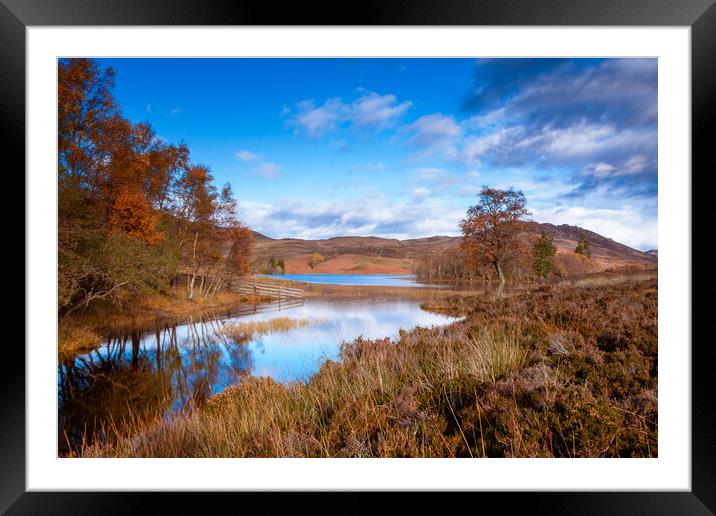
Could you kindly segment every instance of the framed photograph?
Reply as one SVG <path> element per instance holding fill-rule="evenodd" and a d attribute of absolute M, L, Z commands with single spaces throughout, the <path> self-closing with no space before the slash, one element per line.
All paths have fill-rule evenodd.
<path fill-rule="evenodd" d="M 464 1 L 370 3 L 346 19 L 315 6 L 274 7 L 254 2 L 121 2 L 0 0 L 3 123 L 7 152 L 25 164 L 25 350 L 10 349 L 12 366 L 2 378 L 4 402 L 0 508 L 10 514 L 107 512 L 107 507 L 141 508 L 140 491 L 462 491 L 500 498 L 501 503 L 552 513 L 711 514 L 716 511 L 713 390 L 707 382 L 714 352 L 692 335 L 692 233 L 692 170 L 715 165 L 706 129 L 714 118 L 716 11 L 713 1 L 534 2 L 519 0 L 490 6 Z"/>

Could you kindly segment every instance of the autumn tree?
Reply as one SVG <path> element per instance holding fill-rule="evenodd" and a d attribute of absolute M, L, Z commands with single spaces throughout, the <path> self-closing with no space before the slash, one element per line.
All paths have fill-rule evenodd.
<path fill-rule="evenodd" d="M 557 249 L 553 241 L 553 237 L 542 230 L 540 237 L 535 242 L 532 247 L 533 269 L 536 274 L 541 278 L 545 278 L 552 272 L 553 264 L 553 258 L 556 254 Z"/>
<path fill-rule="evenodd" d="M 114 122 L 119 118 L 118 108 L 112 93 L 114 73 L 110 67 L 102 71 L 94 61 L 86 59 L 72 59 L 58 61 L 58 167 L 60 188 L 81 188 L 89 194 L 96 193 L 99 175 L 108 162 L 108 149 Z"/>
<path fill-rule="evenodd" d="M 310 257 L 308 263 L 309 267 L 313 269 L 314 268 L 321 263 L 327 260 L 326 259 L 325 257 L 319 253 L 313 253 Z"/>
<path fill-rule="evenodd" d="M 232 275 L 241 276 L 248 274 L 251 268 L 251 260 L 255 244 L 255 239 L 254 234 L 249 228 L 238 222 L 229 229 L 228 237 L 229 247 L 229 252 L 226 260 L 228 272 Z M 282 267 L 283 260 L 278 261 Z"/>
<path fill-rule="evenodd" d="M 142 271 L 158 272 L 147 266 L 147 260 L 171 267 L 170 246 L 153 246 L 163 240 L 156 229 L 159 218 L 147 201 L 136 178 L 143 174 L 142 162 L 133 149 L 135 128 L 121 116 L 111 90 L 114 75 L 111 69 L 101 70 L 94 61 L 83 59 L 59 60 L 58 67 L 58 284 L 60 311 L 70 311 L 98 299 L 120 302 L 130 294 L 157 287 L 157 279 L 165 277 L 163 273 L 149 276 Z"/>
<path fill-rule="evenodd" d="M 434 279 L 465 279 L 472 280 L 476 271 L 474 267 L 470 267 L 466 257 L 467 253 L 458 246 L 453 247 L 449 247 L 439 252 L 433 253 L 423 256 L 417 266 L 416 271 L 417 276 L 425 280 L 430 281 Z"/>
<path fill-rule="evenodd" d="M 223 187 L 215 202 L 214 208 L 213 227 L 210 234 L 205 237 L 213 243 L 214 253 L 209 256 L 209 261 L 203 265 L 206 278 L 202 277 L 202 282 L 200 288 L 200 294 L 206 296 L 216 296 L 229 282 L 234 277 L 246 275 L 250 270 L 255 240 L 253 232 L 238 220 L 236 210 L 236 203 L 230 186 L 227 182 Z"/>
<path fill-rule="evenodd" d="M 179 222 L 179 231 L 178 242 L 187 263 L 187 297 L 192 300 L 197 277 L 201 277 L 201 271 L 205 263 L 215 258 L 212 239 L 214 226 L 215 203 L 217 199 L 216 187 L 211 183 L 213 179 L 207 167 L 200 165 L 196 165 L 185 170 L 175 185 L 175 214 Z"/>
<path fill-rule="evenodd" d="M 191 283 L 188 289 L 191 298 L 197 277 L 201 276 L 200 292 L 216 294 L 226 283 L 227 274 L 236 274 L 246 270 L 246 254 L 252 251 L 252 234 L 236 219 L 236 202 L 228 184 L 218 192 L 207 167 L 191 164 L 187 146 L 169 144 L 157 136 L 149 124 L 132 122 L 122 116 L 112 92 L 114 75 L 110 68 L 102 70 L 96 62 L 88 59 L 61 59 L 58 64 L 58 272 L 59 311 L 65 313 L 101 299 L 120 304 L 143 292 L 163 290 L 173 281 L 179 268 L 189 269 Z"/>
<path fill-rule="evenodd" d="M 579 240 L 574 252 L 579 255 L 584 256 L 590 259 L 592 254 L 591 247 L 584 232 L 581 232 Z"/>
<path fill-rule="evenodd" d="M 213 177 L 206 166 L 196 165 L 186 170 L 176 183 L 174 208 L 176 217 L 179 222 L 179 245 L 185 258 L 185 264 L 187 271 L 187 297 L 193 300 L 196 286 L 200 296 L 215 296 L 227 283 L 230 276 L 242 275 L 248 272 L 254 243 L 253 233 L 237 220 L 236 204 L 230 184 L 225 184 L 219 193 L 213 183 Z"/>
<path fill-rule="evenodd" d="M 530 214 L 526 208 L 526 198 L 521 191 L 510 188 L 505 190 L 483 187 L 478 196 L 479 202 L 467 210 L 467 215 L 460 223 L 464 244 L 464 248 L 469 250 L 476 264 L 487 263 L 493 267 L 501 284 L 505 281 L 504 269 L 503 265 L 510 257 L 518 252 L 519 243 L 518 235 L 524 228 L 524 219 Z"/>

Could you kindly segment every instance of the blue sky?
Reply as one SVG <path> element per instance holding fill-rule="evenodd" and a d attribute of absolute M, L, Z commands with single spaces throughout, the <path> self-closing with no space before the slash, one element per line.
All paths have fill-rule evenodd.
<path fill-rule="evenodd" d="M 208 165 L 218 184 L 231 183 L 239 203 L 241 218 L 255 230 L 272 237 L 324 238 L 349 235 L 370 235 L 404 239 L 442 234 L 457 235 L 459 221 L 482 185 L 519 188 L 525 193 L 534 221 L 579 225 L 639 249 L 657 248 L 657 60 L 649 59 L 103 59 L 99 62 L 116 70 L 116 94 L 124 115 L 135 121 L 149 121 L 159 136 L 172 143 L 186 142 L 193 162 Z"/>

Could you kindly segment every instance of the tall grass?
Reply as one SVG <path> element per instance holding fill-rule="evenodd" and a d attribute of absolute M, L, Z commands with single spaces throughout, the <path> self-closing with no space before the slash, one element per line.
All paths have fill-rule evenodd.
<path fill-rule="evenodd" d="M 359 339 L 342 347 L 340 363 L 327 362 L 310 382 L 284 386 L 266 378 L 250 378 L 239 386 L 228 389 L 211 400 L 203 409 L 165 421 L 160 421 L 132 438 L 119 439 L 117 443 L 108 447 L 94 446 L 82 451 L 84 455 L 138 456 L 167 457 L 180 456 L 203 457 L 230 456 L 373 456 L 391 452 L 388 444 L 369 443 L 375 431 L 388 430 L 396 420 L 401 426 L 430 429 L 436 424 L 435 417 L 426 417 L 419 409 L 419 398 L 430 399 L 434 390 L 466 376 L 481 382 L 494 382 L 499 376 L 522 368 L 530 356 L 519 338 L 519 331 L 494 329 L 458 339 L 421 328 L 397 344 L 388 340 L 366 341 Z M 425 441 L 424 447 L 416 452 L 428 456 L 436 453 L 435 444 Z M 434 409 L 446 408 L 442 387 Z M 455 392 L 454 385 L 445 392 Z"/>
<path fill-rule="evenodd" d="M 69 322 L 64 324 L 60 324 L 58 328 L 58 350 L 61 357 L 75 354 L 92 349 L 100 343 L 100 337 L 90 326 L 76 322 Z"/>
<path fill-rule="evenodd" d="M 656 280 L 638 283 L 626 282 L 607 287 L 543 287 L 505 299 L 469 298 L 472 308 L 466 319 L 446 327 L 402 332 L 398 341 L 360 339 L 343 345 L 338 362 L 327 361 L 309 382 L 283 385 L 266 378 L 250 378 L 212 398 L 208 404 L 191 412 L 119 430 L 107 444 L 95 443 L 73 452 L 79 456 L 166 457 L 471 457 L 501 456 L 600 457 L 657 456 L 656 349 Z"/>

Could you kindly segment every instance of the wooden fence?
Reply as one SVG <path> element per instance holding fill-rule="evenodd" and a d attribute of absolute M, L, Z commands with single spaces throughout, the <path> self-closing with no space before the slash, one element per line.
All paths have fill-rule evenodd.
<path fill-rule="evenodd" d="M 241 293 L 248 294 L 252 294 L 283 299 L 290 299 L 303 298 L 304 294 L 303 290 L 276 284 L 268 284 L 258 283 L 251 281 L 244 281 L 232 285 L 232 290 Z"/>

